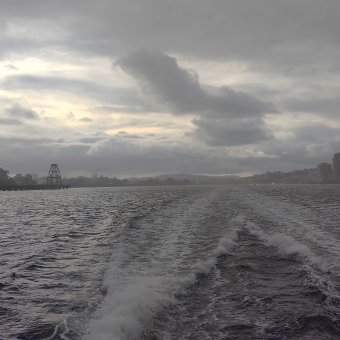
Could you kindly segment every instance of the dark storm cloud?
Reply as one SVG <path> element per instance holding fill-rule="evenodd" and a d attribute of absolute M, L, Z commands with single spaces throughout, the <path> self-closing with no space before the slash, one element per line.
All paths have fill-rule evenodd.
<path fill-rule="evenodd" d="M 142 49 L 131 53 L 117 60 L 116 64 L 138 81 L 144 94 L 151 96 L 156 103 L 164 106 L 170 109 L 172 113 L 177 114 L 205 112 L 209 112 L 211 116 L 240 117 L 262 116 L 265 113 L 276 113 L 276 109 L 272 103 L 260 101 L 251 95 L 225 87 L 220 88 L 217 95 L 208 94 L 201 86 L 197 75 L 194 71 L 190 71 L 179 67 L 176 59 L 158 51 Z"/>
<path fill-rule="evenodd" d="M 231 146 L 253 144 L 275 138 L 269 134 L 265 127 L 265 123 L 260 119 L 233 120 L 231 119 L 227 121 L 223 120 L 218 120 L 206 119 L 202 119 L 197 119 L 193 120 L 193 124 L 198 128 L 192 133 L 186 133 L 202 141 L 208 145 L 213 147 L 220 146 Z"/>
<path fill-rule="evenodd" d="M 36 120 L 40 118 L 39 117 L 36 111 L 23 107 L 22 106 L 18 104 L 14 104 L 11 108 L 6 109 L 5 112 L 6 114 L 12 117 L 19 118 Z"/>

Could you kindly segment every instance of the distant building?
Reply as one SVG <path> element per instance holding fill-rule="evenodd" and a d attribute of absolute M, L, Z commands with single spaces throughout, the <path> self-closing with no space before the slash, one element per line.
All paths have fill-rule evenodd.
<path fill-rule="evenodd" d="M 333 157 L 333 177 L 336 182 L 340 182 L 340 153 L 335 153 Z"/>
<path fill-rule="evenodd" d="M 97 174 L 93 174 L 92 177 L 92 179 L 97 179 L 98 178 Z"/>
<path fill-rule="evenodd" d="M 332 164 L 326 163 L 325 162 L 320 164 L 317 167 L 317 175 L 322 178 L 331 178 L 332 174 Z"/>

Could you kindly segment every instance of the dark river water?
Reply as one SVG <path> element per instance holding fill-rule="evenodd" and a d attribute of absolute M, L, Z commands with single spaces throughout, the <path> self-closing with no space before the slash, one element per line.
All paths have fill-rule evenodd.
<path fill-rule="evenodd" d="M 266 185 L 258 186 L 95 188 L 50 191 L 0 192 L 0 339 L 19 339 L 148 340 L 169 339 L 340 339 L 340 186 L 308 185 Z"/>

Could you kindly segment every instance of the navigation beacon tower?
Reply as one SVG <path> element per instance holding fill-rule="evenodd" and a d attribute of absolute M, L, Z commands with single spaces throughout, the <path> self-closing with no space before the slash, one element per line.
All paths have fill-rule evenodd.
<path fill-rule="evenodd" d="M 62 185 L 62 180 L 58 164 L 51 164 L 51 165 L 47 178 L 47 185 L 53 185 L 57 186 Z"/>

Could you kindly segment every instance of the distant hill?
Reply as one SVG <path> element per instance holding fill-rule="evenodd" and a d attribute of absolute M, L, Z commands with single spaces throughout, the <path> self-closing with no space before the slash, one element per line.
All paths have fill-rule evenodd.
<path fill-rule="evenodd" d="M 166 180 L 168 178 L 172 178 L 176 180 L 180 180 L 187 179 L 193 181 L 197 183 L 213 183 L 221 181 L 230 179 L 234 179 L 236 180 L 240 178 L 239 176 L 235 175 L 212 176 L 205 175 L 183 174 L 164 174 L 166 175 L 162 175 L 151 177 L 144 177 L 138 178 L 134 177 L 127 179 L 130 181 L 143 181 L 149 178 L 162 180 Z"/>

